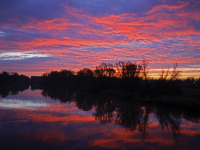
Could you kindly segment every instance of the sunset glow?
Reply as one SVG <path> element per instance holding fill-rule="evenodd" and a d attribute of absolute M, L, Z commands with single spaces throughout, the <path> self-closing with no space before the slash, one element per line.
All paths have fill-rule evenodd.
<path fill-rule="evenodd" d="M 188 111 L 181 112 L 182 108 L 175 109 L 162 106 L 161 105 L 157 107 L 148 105 L 144 107 L 142 107 L 136 103 L 126 104 L 126 102 L 113 101 L 110 103 L 110 99 L 102 99 L 99 101 L 93 97 L 92 101 L 88 98 L 92 95 L 85 93 L 88 97 L 81 96 L 81 99 L 74 98 L 69 101 L 64 103 L 59 100 L 59 98 L 55 99 L 50 96 L 45 97 L 41 96 L 42 90 L 32 90 L 28 89 L 15 95 L 10 95 L 4 99 L 0 99 L 0 107 L 1 111 L 0 116 L 0 134 L 2 145 L 10 146 L 17 143 L 17 146 L 27 147 L 31 145 L 38 146 L 39 142 L 39 149 L 41 146 L 48 146 L 52 147 L 56 145 L 61 149 L 65 149 L 67 147 L 69 149 L 97 149 L 112 149 L 110 148 L 121 149 L 143 148 L 150 149 L 172 149 L 174 146 L 182 149 L 199 149 L 198 139 L 200 133 L 199 124 L 199 115 L 192 116 L 192 112 L 188 113 Z M 84 111 L 84 106 L 88 108 L 89 105 L 93 105 L 89 111 Z M 82 109 L 77 107 L 83 105 Z M 110 114 L 110 120 L 107 118 Z M 23 142 L 19 141 L 23 138 Z"/>
<path fill-rule="evenodd" d="M 167 69 L 173 67 L 173 63 L 177 63 L 183 79 L 184 78 L 194 76 L 196 79 L 200 77 L 200 0 L 150 0 L 152 1 L 144 0 L 103 0 L 99 1 L 83 0 L 55 0 L 51 1 L 47 0 L 37 0 L 31 1 L 25 0 L 21 1 L 3 0 L 0 3 L 0 71 L 15 72 L 23 73 L 28 76 L 35 75 L 41 75 L 45 72 L 49 72 L 53 70 L 70 69 L 76 71 L 83 68 L 93 68 L 102 62 L 106 62 L 114 64 L 118 61 L 122 60 L 140 63 L 145 58 L 149 60 L 149 71 L 152 77 L 158 77 L 162 69 Z"/>

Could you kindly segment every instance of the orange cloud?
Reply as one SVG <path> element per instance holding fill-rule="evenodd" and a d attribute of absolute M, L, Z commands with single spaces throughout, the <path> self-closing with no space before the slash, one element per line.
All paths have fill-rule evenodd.
<path fill-rule="evenodd" d="M 62 40 L 56 39 L 50 39 L 38 38 L 32 41 L 28 42 L 14 42 L 12 43 L 25 45 L 30 46 L 31 46 L 31 45 L 35 47 L 40 46 L 47 46 L 60 45 L 73 46 L 77 47 L 75 46 L 104 46 L 120 44 L 124 43 L 124 44 L 128 43 L 124 40 L 118 40 L 112 39 L 111 41 L 99 40 L 94 40 L 78 39 L 72 39 L 67 37 L 63 37 L 63 39 Z"/>
<path fill-rule="evenodd" d="M 22 29 L 32 29 L 44 31 L 55 31 L 71 29 L 76 26 L 82 26 L 83 24 L 74 23 L 70 23 L 69 20 L 69 19 L 60 18 L 56 18 L 52 20 L 47 20 L 40 22 L 39 22 L 35 20 L 34 20 L 29 24 L 25 26 L 22 27 Z"/>
<path fill-rule="evenodd" d="M 199 36 L 200 32 L 192 26 L 188 25 L 191 21 L 200 21 L 200 13 L 196 11 L 196 12 L 181 11 L 172 14 L 162 11 L 164 9 L 171 11 L 183 8 L 189 4 L 187 3 L 181 3 L 178 5 L 161 5 L 153 7 L 152 10 L 142 16 L 135 14 L 130 14 L 126 13 L 118 15 L 106 15 L 102 17 L 98 17 L 83 13 L 85 12 L 79 9 L 66 7 L 67 15 L 64 15 L 64 18 L 57 18 L 50 20 L 44 20 L 43 22 L 34 20 L 27 24 L 22 26 L 21 29 L 26 30 L 31 29 L 38 30 L 38 32 L 48 32 L 53 34 L 51 35 L 58 35 L 62 32 L 68 36 L 59 36 L 59 38 L 52 36 L 48 38 L 39 38 L 27 39 L 27 41 L 9 41 L 10 45 L 6 44 L 7 40 L 0 40 L 0 49 L 12 49 L 12 51 L 19 51 L 17 50 L 25 51 L 39 49 L 46 54 L 51 54 L 52 56 L 60 59 L 60 61 L 53 60 L 34 65 L 30 65 L 35 69 L 39 68 L 44 70 L 44 72 L 52 70 L 69 69 L 79 70 L 84 67 L 84 63 L 90 68 L 94 67 L 103 61 L 128 60 L 134 60 L 141 61 L 141 57 L 145 57 L 149 59 L 152 67 L 155 64 L 170 63 L 174 63 L 174 62 L 186 64 L 187 63 L 198 63 L 200 59 L 192 57 L 198 52 L 196 52 L 199 48 L 200 44 L 197 38 L 193 38 L 193 36 Z M 80 16 L 84 21 L 80 22 L 72 21 L 68 15 L 69 14 L 75 18 Z M 99 51 L 87 50 L 93 46 L 99 48 L 106 49 L 102 51 L 98 50 Z M 186 54 L 183 56 L 172 54 L 177 51 L 181 51 Z M 76 35 L 71 36 L 67 34 L 69 29 L 74 31 Z M 24 70 L 27 65 L 23 65 L 19 67 Z M 9 26 L 13 27 L 17 25 L 11 23 Z M 69 48 L 59 48 L 63 46 L 69 46 Z M 0 66 L 0 70 L 4 70 L 3 66 Z M 188 54 L 189 51 L 195 54 Z M 31 71 L 26 73 L 31 75 Z M 76 62 L 75 64 L 71 63 L 72 61 Z M 76 50 L 76 48 L 80 48 L 80 50 Z M 55 65 L 51 66 L 53 62 Z M 14 68 L 19 68 L 17 67 L 11 66 Z M 37 74 L 41 73 L 39 70 Z M 168 44 L 165 44 L 166 40 Z"/>
<path fill-rule="evenodd" d="M 188 5 L 190 3 L 188 2 L 184 3 L 180 4 L 182 5 L 171 5 L 173 6 L 167 5 L 161 5 L 153 7 L 150 11 L 145 14 L 150 14 L 156 12 L 156 11 L 160 11 L 164 9 L 166 9 L 170 11 L 183 8 L 184 7 Z"/>

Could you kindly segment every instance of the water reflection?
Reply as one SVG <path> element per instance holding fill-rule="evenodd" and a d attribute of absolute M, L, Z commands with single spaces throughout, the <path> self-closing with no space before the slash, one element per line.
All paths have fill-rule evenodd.
<path fill-rule="evenodd" d="M 71 102 L 72 100 L 73 93 L 74 94 L 76 93 L 73 91 L 69 91 L 65 89 L 61 88 L 44 88 L 41 93 L 44 97 L 50 97 L 51 99 L 58 100 L 62 102 Z"/>
<path fill-rule="evenodd" d="M 8 96 L 9 95 L 16 95 L 20 92 L 22 92 L 28 89 L 29 89 L 29 84 L 20 84 L 16 85 L 13 85 L 15 86 L 11 85 L 0 87 L 0 96 L 4 98 Z"/>
<path fill-rule="evenodd" d="M 27 100 L 23 101 L 25 100 L 15 99 L 3 99 L 1 100 L 0 101 L 0 107 L 15 108 L 31 108 L 44 107 L 48 106 L 48 104 L 44 102 L 40 101 L 34 101 L 34 102 L 30 100 Z"/>
<path fill-rule="evenodd" d="M 162 130 L 166 130 L 171 132 L 176 142 L 178 142 L 178 136 L 181 132 L 181 129 L 182 119 L 198 123 L 200 119 L 200 113 L 182 108 L 172 107 L 166 107 L 161 105 L 157 105 L 143 104 L 133 101 L 129 100 L 122 100 L 115 98 L 110 97 L 101 95 L 92 95 L 91 93 L 77 92 L 69 91 L 65 89 L 48 89 L 48 88 L 42 91 L 42 95 L 51 97 L 53 99 L 57 99 L 63 102 L 70 102 L 74 101 L 79 109 L 81 109 L 84 111 L 91 111 L 94 107 L 95 111 L 94 116 L 96 120 L 103 124 L 114 122 L 119 125 L 130 131 L 135 131 L 141 132 L 142 138 L 148 138 L 148 134 L 149 124 L 153 122 L 148 117 L 153 114 L 161 126 Z"/>
<path fill-rule="evenodd" d="M 173 149 L 198 149 L 200 145 L 198 141 L 200 134 L 200 127 L 199 123 L 200 117 L 200 113 L 193 111 L 175 107 L 167 107 L 160 105 L 143 104 L 141 103 L 129 100 L 121 100 L 116 98 L 88 93 L 56 88 L 46 88 L 42 90 L 27 90 L 14 95 L 10 91 L 8 96 L 0 99 L 0 140 L 4 149 L 10 149 L 17 145 L 21 147 L 30 149 L 30 145 L 34 145 L 32 149 L 37 148 L 42 146 L 50 149 L 59 147 L 61 149 L 67 148 L 68 149 L 90 149 L 88 148 L 96 149 L 100 148 L 133 149 L 131 148 L 140 149 Z"/>

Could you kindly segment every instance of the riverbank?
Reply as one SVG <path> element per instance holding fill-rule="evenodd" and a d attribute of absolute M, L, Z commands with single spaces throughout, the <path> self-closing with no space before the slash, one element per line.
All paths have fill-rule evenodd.
<path fill-rule="evenodd" d="M 200 89 L 190 89 L 186 88 L 188 89 L 182 89 L 183 94 L 180 96 L 162 95 L 158 95 L 153 97 L 149 95 L 144 96 L 146 97 L 141 98 L 141 94 L 135 93 L 126 92 L 112 91 L 105 91 L 99 92 L 102 94 L 103 94 L 120 98 L 127 99 L 133 99 L 136 101 L 142 102 L 145 103 L 154 103 L 161 104 L 169 106 L 173 106 L 182 107 L 189 109 L 194 109 L 196 110 L 200 108 Z"/>
<path fill-rule="evenodd" d="M 89 93 L 104 95 L 111 97 L 118 98 L 123 100 L 128 101 L 132 100 L 144 103 L 160 104 L 164 105 L 169 106 L 183 107 L 189 109 L 194 109 L 196 110 L 200 108 L 200 89 L 195 89 L 187 88 L 182 89 L 183 93 L 183 94 L 178 96 L 164 95 L 152 95 L 140 92 L 141 93 L 135 92 L 131 92 L 112 90 L 102 90 L 99 92 L 95 92 L 90 88 L 79 88 L 71 86 L 67 86 L 63 84 L 64 85 L 56 86 L 48 86 L 50 87 L 41 86 L 40 89 L 44 89 L 48 91 L 52 91 L 52 89 L 56 88 L 60 88 L 64 90 L 66 89 L 76 91 L 88 92 Z M 11 88 L 7 89 L 8 92 L 4 92 L 6 91 L 6 88 L 2 89 L 2 86 L 1 88 L 2 92 L 0 92 L 0 93 L 3 97 L 7 96 L 9 92 L 10 91 L 14 91 L 11 93 L 17 93 L 17 91 L 23 91 L 24 89 L 28 89 L 28 86 L 21 88 L 23 87 L 19 86 L 19 90 L 16 90 L 16 88 Z M 33 88 L 33 90 L 36 89 L 38 88 Z M 36 86 L 39 87 L 39 86 L 40 85 Z M 63 94 L 61 93 L 60 93 L 61 95 Z"/>
<path fill-rule="evenodd" d="M 192 109 L 199 110 L 200 106 L 200 100 L 197 98 L 193 98 L 180 96 L 176 96 L 162 95 L 164 96 L 159 96 L 155 98 L 151 98 L 143 99 L 139 100 L 142 102 L 149 103 L 157 103 L 165 105 L 172 106 L 172 105 L 180 108 L 183 107 L 188 109 Z"/>

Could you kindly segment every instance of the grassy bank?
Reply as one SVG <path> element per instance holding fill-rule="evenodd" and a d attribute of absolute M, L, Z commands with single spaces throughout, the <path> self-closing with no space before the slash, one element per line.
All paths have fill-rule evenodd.
<path fill-rule="evenodd" d="M 200 89 L 188 88 L 183 88 L 181 89 L 183 93 L 183 96 L 187 97 L 191 97 L 198 98 L 200 99 Z"/>
<path fill-rule="evenodd" d="M 124 100 L 128 100 L 126 101 L 133 100 L 138 101 L 143 103 L 162 104 L 168 106 L 175 106 L 179 108 L 185 108 L 194 109 L 196 110 L 200 108 L 200 89 L 191 89 L 187 88 L 182 89 L 182 93 L 184 94 L 178 96 L 170 95 L 156 95 L 152 96 L 151 94 L 145 94 L 145 92 L 134 92 L 111 90 L 102 90 L 99 92 L 92 92 L 91 88 L 85 88 L 81 87 L 77 88 L 76 86 L 67 86 L 63 84 L 63 85 L 58 86 L 61 88 L 73 90 L 78 91 L 88 92 L 91 93 L 103 95 L 106 95 L 110 97 L 118 98 Z"/>
<path fill-rule="evenodd" d="M 161 104 L 168 105 L 168 106 L 172 105 L 180 108 L 184 107 L 185 108 L 198 110 L 200 107 L 200 100 L 197 98 L 192 98 L 180 96 L 173 96 L 163 95 L 165 96 L 160 96 L 155 98 L 149 99 L 151 98 L 145 99 L 141 99 L 142 102 L 158 103 Z"/>
<path fill-rule="evenodd" d="M 108 91 L 102 91 L 101 94 L 103 94 L 116 97 L 119 98 L 130 100 L 130 99 L 134 99 L 134 100 L 146 103 L 152 103 L 161 104 L 169 106 L 175 106 L 181 108 L 196 109 L 194 110 L 200 109 L 200 89 L 182 89 L 183 91 L 183 95 L 181 96 L 162 95 L 161 95 L 153 97 L 146 95 L 146 96 L 142 98 L 141 95 L 141 94 L 127 92 L 113 91 L 112 90 Z"/>

